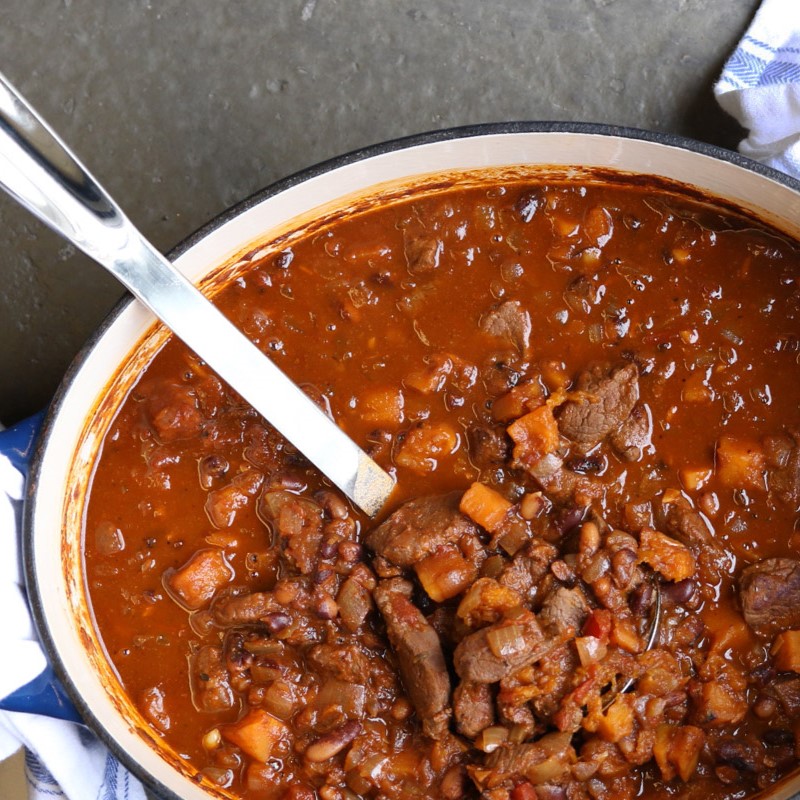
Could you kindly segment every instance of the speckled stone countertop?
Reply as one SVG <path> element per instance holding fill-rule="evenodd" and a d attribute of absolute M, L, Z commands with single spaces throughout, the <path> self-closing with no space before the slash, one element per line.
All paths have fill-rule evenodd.
<path fill-rule="evenodd" d="M 757 7 L 756 0 L 383 0 L 243 0 L 234 3 L 159 1 L 116 2 L 4 0 L 0 37 L 1 69 L 78 153 L 141 229 L 165 251 L 221 210 L 279 178 L 324 159 L 386 139 L 467 123 L 515 120 L 586 120 L 674 132 L 734 148 L 740 134 L 735 124 L 718 109 L 710 92 L 714 79 Z M 122 290 L 103 271 L 0 196 L 0 420 L 8 424 L 44 406 L 74 355 L 120 295 Z"/>

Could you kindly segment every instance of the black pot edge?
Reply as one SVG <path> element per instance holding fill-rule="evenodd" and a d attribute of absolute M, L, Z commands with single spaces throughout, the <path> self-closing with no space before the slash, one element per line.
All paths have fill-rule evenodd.
<path fill-rule="evenodd" d="M 283 178 L 225 210 L 184 239 L 167 254 L 172 261 L 187 251 L 199 241 L 230 220 L 264 200 L 309 179 L 349 164 L 394 151 L 455 139 L 502 134 L 543 133 L 567 133 L 601 135 L 641 140 L 698 153 L 730 163 L 780 183 L 800 193 L 800 181 L 730 150 L 675 134 L 656 132 L 635 128 L 597 123 L 547 121 L 541 122 L 512 121 L 499 123 L 486 123 L 431 131 L 399 138 L 358 149 L 324 161 Z M 118 302 L 77 354 L 68 368 L 47 411 L 33 456 L 26 484 L 26 493 L 23 511 L 22 542 L 23 567 L 29 602 L 40 639 L 55 672 L 81 715 L 93 731 L 126 768 L 150 790 L 165 800 L 183 800 L 143 768 L 118 745 L 83 699 L 62 664 L 43 611 L 39 587 L 35 578 L 35 558 L 32 545 L 33 517 L 33 497 L 36 492 L 44 453 L 47 447 L 53 425 L 69 386 L 98 341 L 134 298 L 127 293 Z"/>

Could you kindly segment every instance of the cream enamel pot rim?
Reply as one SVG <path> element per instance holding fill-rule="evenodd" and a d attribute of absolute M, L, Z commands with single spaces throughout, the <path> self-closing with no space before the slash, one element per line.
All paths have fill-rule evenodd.
<path fill-rule="evenodd" d="M 800 238 L 800 182 L 730 152 L 674 136 L 589 124 L 549 123 L 506 123 L 440 131 L 378 145 L 326 162 L 282 181 L 229 210 L 189 238 L 172 253 L 177 268 L 209 292 L 270 249 L 270 239 L 336 210 L 349 209 L 356 203 L 396 196 L 404 187 L 431 184 L 434 176 L 444 174 L 448 180 L 482 171 L 577 176 L 610 171 L 661 178 L 747 210 L 795 238 Z M 160 796 L 172 798 L 206 798 L 219 792 L 190 778 L 191 771 L 145 724 L 123 692 L 95 634 L 83 587 L 81 544 L 81 515 L 94 459 L 105 429 L 129 386 L 166 337 L 150 314 L 129 298 L 121 302 L 72 365 L 48 413 L 30 470 L 24 519 L 23 544 L 29 594 L 39 631 L 55 670 L 83 717 L 127 767 Z M 787 798 L 800 791 L 800 773 L 778 784 L 769 794 L 772 799 Z"/>

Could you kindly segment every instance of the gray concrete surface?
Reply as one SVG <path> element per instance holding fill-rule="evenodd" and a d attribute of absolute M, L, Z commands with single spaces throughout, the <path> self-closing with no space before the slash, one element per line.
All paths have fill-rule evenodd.
<path fill-rule="evenodd" d="M 752 17 L 758 0 L 235 0 L 151 0 L 3 0 L 0 12 L 0 68 L 75 149 L 149 237 L 166 250 L 225 207 L 277 179 L 320 160 L 385 139 L 466 123 L 527 119 L 598 121 L 680 133 L 734 148 L 739 136 L 736 126 L 716 108 L 710 88 L 724 60 Z M 0 196 L 0 420 L 9 424 L 45 405 L 72 357 L 122 292 L 111 278 Z"/>
<path fill-rule="evenodd" d="M 680 133 L 734 148 L 741 132 L 717 109 L 710 87 L 758 5 L 757 0 L 235 0 L 62 0 L 2 0 L 0 11 L 0 68 L 69 142 L 143 230 L 161 249 L 167 249 L 228 205 L 279 178 L 328 157 L 389 138 L 467 123 L 513 120 L 587 120 Z M 122 293 L 111 278 L 0 196 L 0 420 L 8 424 L 45 406 L 73 355 Z M 16 800 L 23 791 L 6 770 L 0 773 L 0 796 Z"/>

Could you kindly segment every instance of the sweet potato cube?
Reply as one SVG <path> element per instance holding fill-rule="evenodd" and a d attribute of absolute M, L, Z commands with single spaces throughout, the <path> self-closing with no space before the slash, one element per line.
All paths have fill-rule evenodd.
<path fill-rule="evenodd" d="M 456 547 L 448 547 L 440 550 L 418 562 L 415 566 L 415 570 L 422 586 L 428 595 L 436 602 L 443 602 L 463 592 L 477 578 L 477 566 L 473 563 L 466 560 Z"/>
<path fill-rule="evenodd" d="M 499 422 L 506 422 L 519 418 L 527 412 L 541 405 L 544 401 L 544 394 L 541 384 L 537 381 L 530 381 L 514 387 L 496 399 L 492 405 L 492 416 Z"/>
<path fill-rule="evenodd" d="M 494 532 L 501 524 L 512 504 L 496 490 L 478 482 L 474 482 L 464 494 L 461 499 L 459 507 L 461 512 L 468 516 L 475 522 L 489 532 Z"/>
<path fill-rule="evenodd" d="M 676 774 L 685 782 L 689 781 L 696 769 L 705 739 L 703 731 L 695 726 L 687 725 L 678 727 L 666 724 L 662 724 L 657 728 L 654 749 L 654 756 L 657 764 L 665 781 L 672 780 Z"/>
<path fill-rule="evenodd" d="M 532 465 L 536 463 L 544 456 L 555 451 L 559 443 L 559 433 L 557 423 L 549 406 L 544 405 L 537 408 L 521 417 L 511 424 L 507 430 L 515 445 L 513 453 L 515 461 L 523 465 Z"/>
<path fill-rule="evenodd" d="M 634 726 L 634 714 L 632 706 L 632 695 L 619 695 L 599 719 L 597 731 L 600 737 L 609 742 L 617 742 L 632 733 Z"/>
<path fill-rule="evenodd" d="M 694 575 L 696 567 L 694 556 L 685 545 L 660 532 L 650 529 L 644 529 L 640 535 L 639 561 L 647 564 L 670 581 L 681 581 Z"/>
<path fill-rule="evenodd" d="M 189 610 L 196 610 L 206 605 L 219 590 L 232 580 L 233 572 L 222 551 L 218 549 L 201 549 L 196 552 L 184 565 L 165 577 L 165 585 L 173 596 Z"/>
<path fill-rule="evenodd" d="M 774 655 L 774 661 L 776 668 L 782 671 L 791 671 L 800 673 L 800 630 L 793 630 L 780 633 L 776 638 L 772 651 Z"/>
<path fill-rule="evenodd" d="M 636 630 L 633 622 L 629 619 L 617 617 L 613 619 L 610 637 L 611 643 L 631 653 L 638 654 L 644 650 L 644 642 Z"/>
<path fill-rule="evenodd" d="M 753 440 L 727 435 L 719 438 L 716 449 L 716 472 L 721 482 L 728 487 L 744 489 L 764 489 L 765 454 L 759 443 Z"/>
<path fill-rule="evenodd" d="M 703 466 L 682 467 L 679 471 L 680 480 L 682 484 L 687 491 L 693 492 L 702 489 L 714 472 L 711 467 Z"/>
<path fill-rule="evenodd" d="M 234 724 L 221 728 L 222 736 L 238 747 L 253 759 L 263 763 L 269 759 L 276 744 L 289 732 L 287 726 L 281 721 L 264 710 L 259 708 L 254 708 Z"/>
<path fill-rule="evenodd" d="M 694 719 L 705 726 L 720 726 L 739 723 L 748 711 L 748 706 L 744 698 L 727 684 L 720 681 L 712 680 L 701 685 L 699 690 L 695 690 L 691 694 L 695 707 Z"/>
<path fill-rule="evenodd" d="M 437 469 L 439 459 L 450 455 L 455 452 L 460 443 L 460 435 L 453 426 L 447 423 L 423 423 L 418 427 L 414 428 L 408 435 L 398 451 L 395 459 L 398 466 L 407 468 L 421 474 L 431 473 Z"/>
<path fill-rule="evenodd" d="M 386 428 L 394 428 L 400 425 L 404 419 L 404 396 L 400 389 L 393 387 L 374 388 L 364 394 L 360 400 L 359 407 L 362 418 L 369 423 Z"/>
<path fill-rule="evenodd" d="M 521 605 L 523 600 L 516 591 L 499 583 L 495 579 L 483 577 L 479 579 L 472 584 L 460 602 L 456 614 L 468 627 L 475 627 L 496 622 L 508 611 Z"/>

